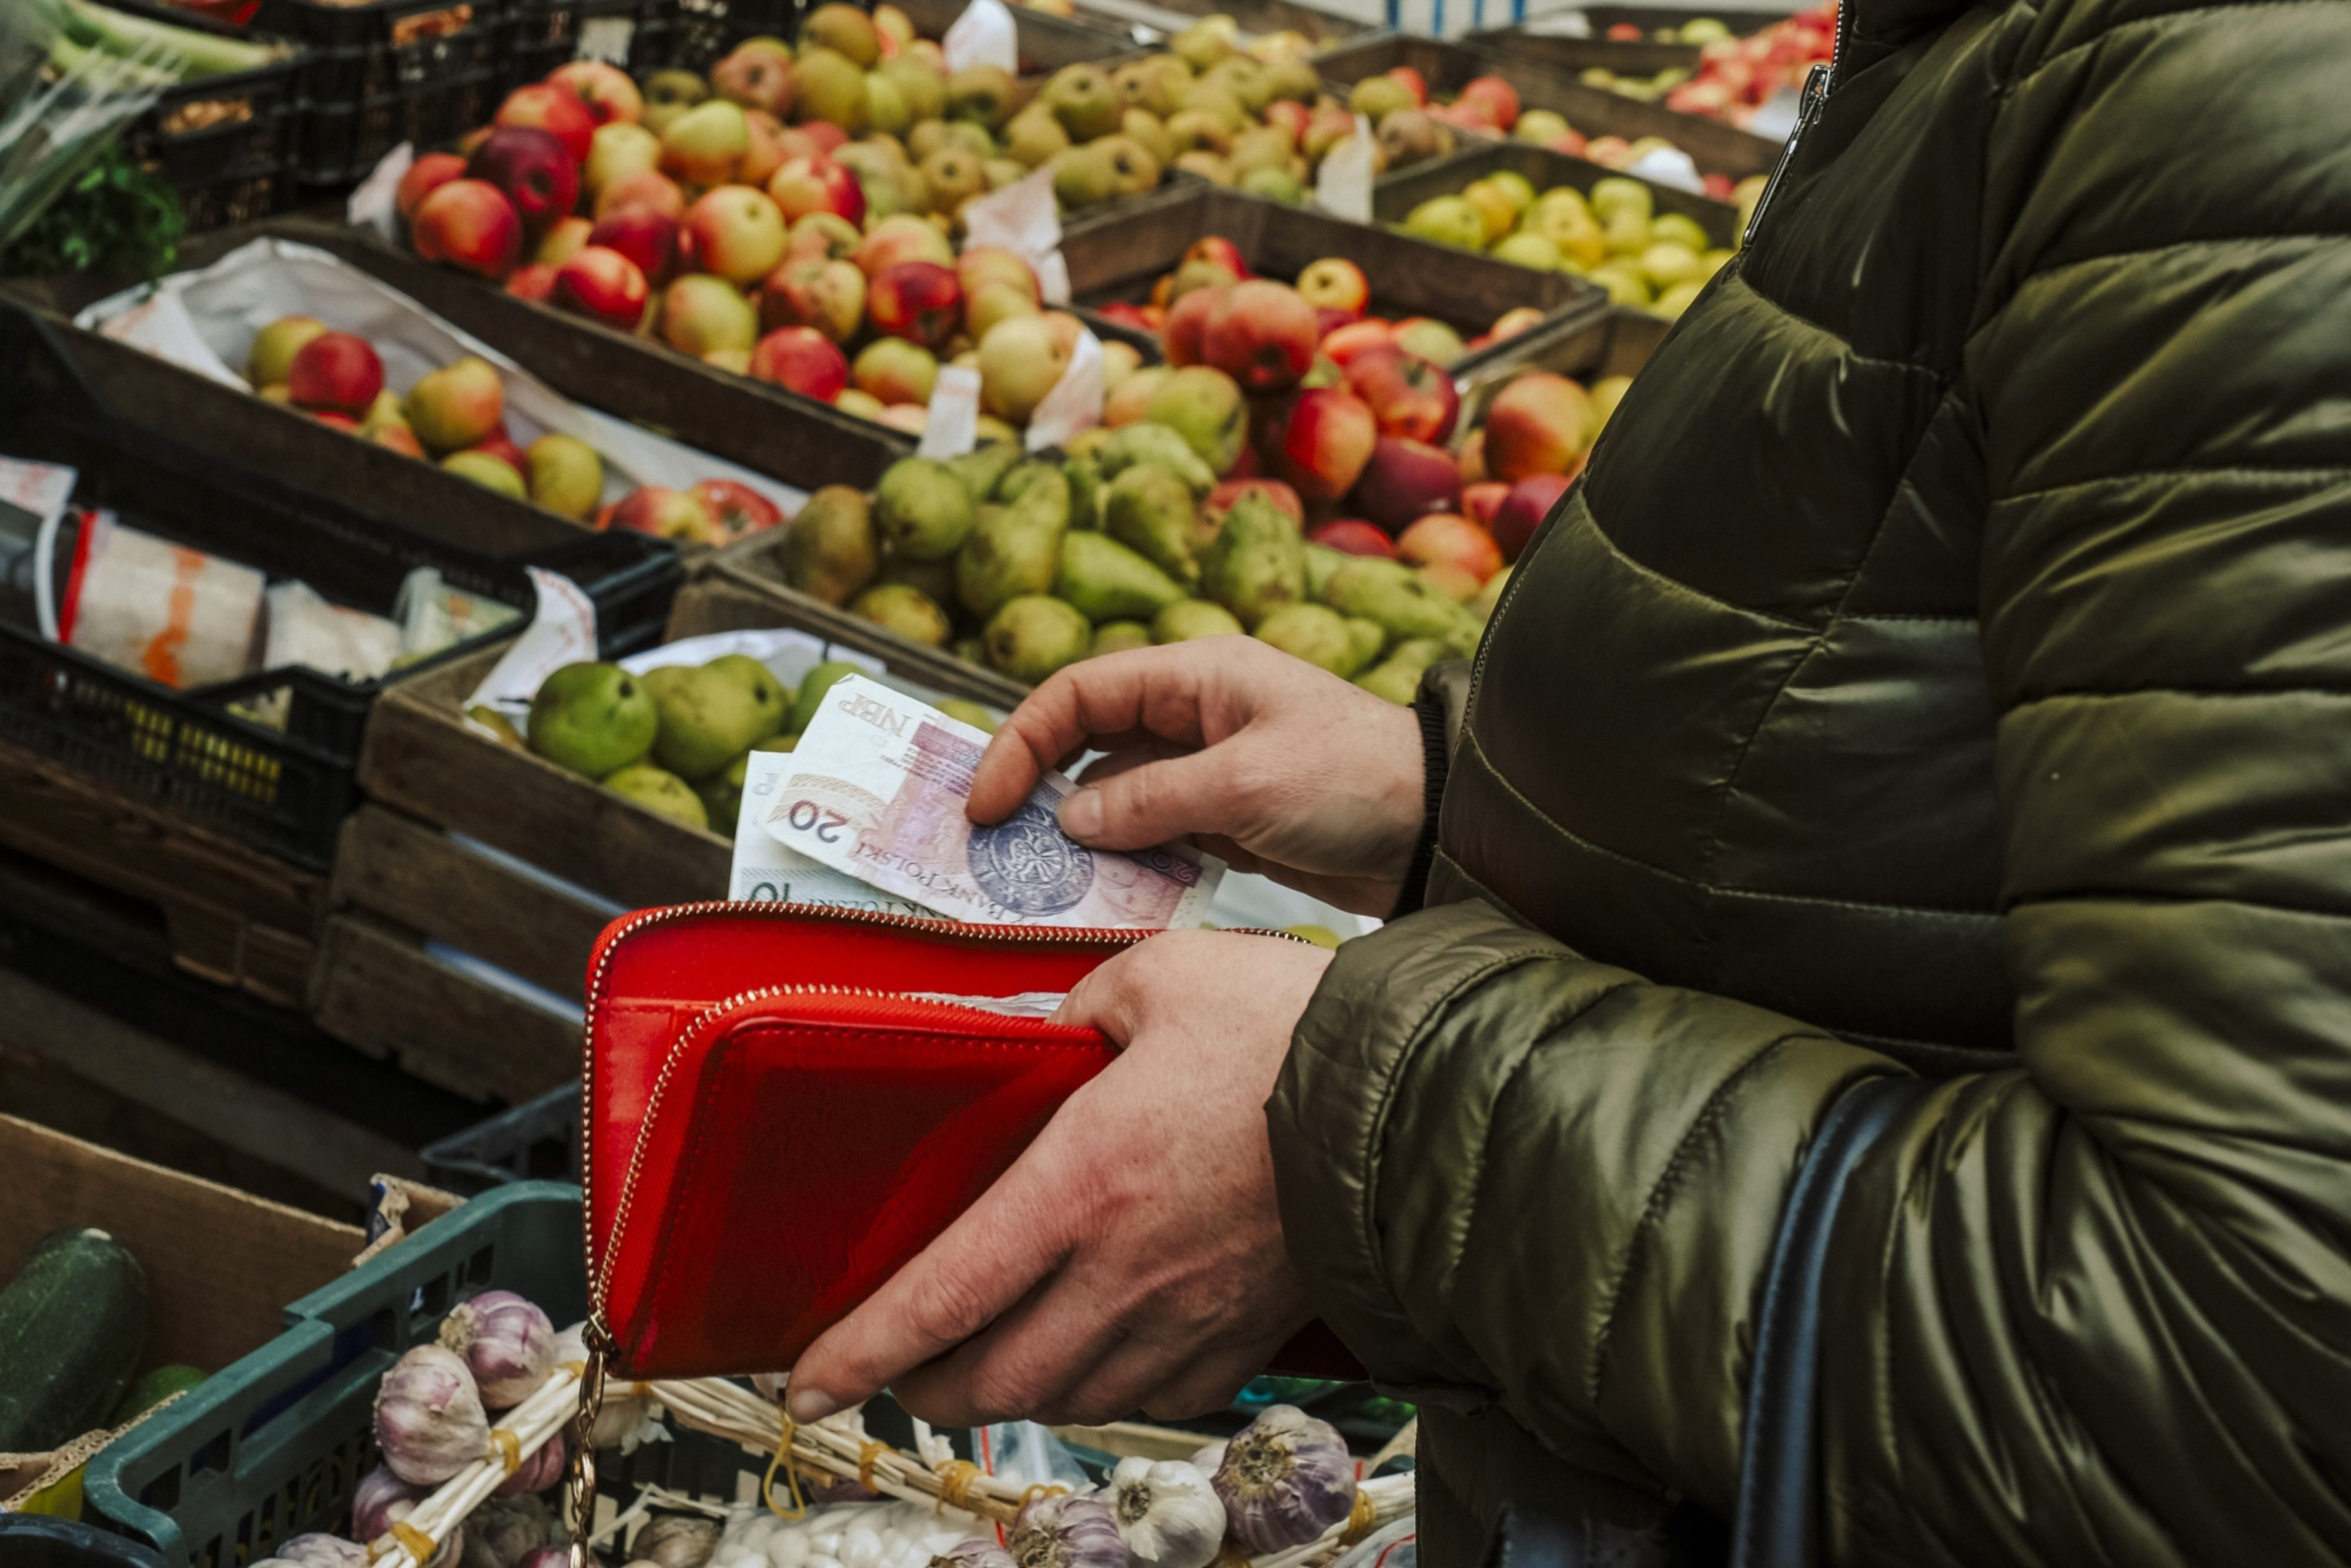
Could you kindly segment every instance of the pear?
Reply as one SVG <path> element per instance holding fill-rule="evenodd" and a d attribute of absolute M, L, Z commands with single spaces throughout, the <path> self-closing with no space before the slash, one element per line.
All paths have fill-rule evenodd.
<path fill-rule="evenodd" d="M 1201 571 L 1196 558 L 1201 533 L 1193 491 L 1173 471 L 1156 465 L 1136 464 L 1121 472 L 1108 486 L 1102 499 L 1103 530 L 1109 538 L 1134 551 L 1188 591 L 1198 585 Z"/>
<path fill-rule="evenodd" d="M 1032 106 L 1013 118 L 1005 131 L 1005 153 L 1032 170 L 1071 148 L 1071 139 L 1051 113 L 1040 106 Z"/>
<path fill-rule="evenodd" d="M 1071 148 L 1054 158 L 1053 192 L 1058 202 L 1064 209 L 1079 208 L 1101 203 L 1119 193 L 1119 173 L 1105 146 L 1092 144 Z"/>
<path fill-rule="evenodd" d="M 1378 623 L 1366 618 L 1350 616 L 1343 620 L 1350 640 L 1354 670 L 1359 671 L 1368 667 L 1378 659 L 1388 640 L 1386 630 Z"/>
<path fill-rule="evenodd" d="M 1072 456 L 1067 457 L 1062 465 L 1062 472 L 1071 487 L 1071 503 L 1070 527 L 1074 529 L 1098 530 L 1102 525 L 1102 509 L 1107 484 L 1093 456 Z"/>
<path fill-rule="evenodd" d="M 922 591 L 905 583 L 881 583 L 866 590 L 849 604 L 850 612 L 925 646 L 945 647 L 950 639 L 952 630 L 946 612 Z"/>
<path fill-rule="evenodd" d="M 1297 522 L 1258 492 L 1249 492 L 1234 504 L 1218 533 L 1200 555 L 1200 580 L 1205 595 L 1231 612 L 1244 625 L 1252 628 L 1273 611 L 1306 598 L 1305 552 Z"/>
<path fill-rule="evenodd" d="M 660 719 L 652 756 L 664 769 L 688 780 L 706 779 L 757 740 L 773 733 L 781 702 L 771 681 L 757 687 L 735 670 L 710 665 L 670 669 L 652 690 Z"/>
<path fill-rule="evenodd" d="M 725 672 L 743 684 L 759 707 L 760 727 L 755 739 L 765 738 L 780 731 L 790 710 L 790 699 L 783 685 L 765 663 L 744 653 L 727 653 L 709 662 L 704 668 Z"/>
<path fill-rule="evenodd" d="M 1464 655 L 1474 647 L 1479 628 L 1477 619 L 1462 606 L 1430 587 L 1418 575 L 1399 562 L 1364 557 L 1336 570 L 1323 588 L 1322 601 L 1346 616 L 1359 616 L 1377 622 L 1395 639 L 1433 639 Z"/>
<path fill-rule="evenodd" d="M 1073 141 L 1089 141 L 1116 131 L 1122 110 L 1121 98 L 1107 74 L 1093 65 L 1077 64 L 1061 68 L 1048 81 L 1037 99 L 1058 120 Z"/>
<path fill-rule="evenodd" d="M 1124 620 L 1143 621 L 1187 596 L 1183 587 L 1144 556 L 1113 539 L 1098 533 L 1071 530 L 1063 537 L 1053 592 L 1094 622 Z"/>
<path fill-rule="evenodd" d="M 970 66 L 951 73 L 946 81 L 946 115 L 949 120 L 973 121 L 993 131 L 1006 122 L 1018 87 L 1010 73 L 993 66 Z"/>
<path fill-rule="evenodd" d="M 718 773 L 691 787 L 704 807 L 708 826 L 715 831 L 731 836 L 738 823 L 742 796 L 747 778 L 749 751 L 747 750 Z"/>
<path fill-rule="evenodd" d="M 1409 705 L 1415 700 L 1423 674 L 1430 665 L 1449 655 L 1450 650 L 1443 643 L 1432 639 L 1416 639 L 1400 643 L 1381 664 L 1354 677 L 1354 684 L 1399 705 Z"/>
<path fill-rule="evenodd" d="M 1308 596 L 1318 602 L 1323 601 L 1326 587 L 1331 578 L 1341 568 L 1359 558 L 1328 546 L 1309 541 L 1305 548 Z"/>
<path fill-rule="evenodd" d="M 1355 641 L 1350 634 L 1347 621 L 1333 611 L 1318 604 L 1301 602 L 1283 605 L 1262 617 L 1252 632 L 1258 639 L 1342 677 L 1352 675 L 1361 665 Z"/>
<path fill-rule="evenodd" d="M 993 735 L 998 727 L 998 718 L 993 712 L 978 704 L 964 699 L 949 697 L 940 699 L 934 705 L 940 712 Z"/>
<path fill-rule="evenodd" d="M 946 460 L 947 465 L 965 485 L 975 505 L 992 498 L 1001 479 L 1021 457 L 1021 448 L 1009 443 L 991 443 L 977 446 L 970 451 Z"/>
<path fill-rule="evenodd" d="M 1062 539 L 1068 529 L 1071 488 L 1057 466 L 1038 464 L 1016 498 L 976 523 L 956 559 L 956 582 L 959 600 L 974 614 L 987 619 L 1015 598 L 1050 593 L 1058 573 Z M 991 661 L 995 658 L 994 642 L 990 639 Z"/>
<path fill-rule="evenodd" d="M 835 683 L 852 674 L 871 674 L 864 667 L 843 661 L 826 661 L 819 664 L 804 674 L 796 693 L 793 713 L 786 727 L 788 733 L 798 735 L 805 731 L 820 708 L 824 695 Z"/>
<path fill-rule="evenodd" d="M 900 559 L 885 563 L 879 580 L 883 585 L 903 585 L 918 591 L 934 604 L 950 612 L 956 603 L 955 558 L 951 556 L 935 561 L 917 561 Z"/>
<path fill-rule="evenodd" d="M 1205 600 L 1183 600 L 1164 609 L 1153 620 L 1150 629 L 1153 643 L 1163 644 L 1218 635 L 1241 633 L 1245 629 L 1229 612 Z"/>
<path fill-rule="evenodd" d="M 1111 621 L 1096 627 L 1089 657 L 1153 645 L 1151 628 L 1143 622 L 1132 621 Z"/>
<path fill-rule="evenodd" d="M 852 486 L 825 486 L 812 494 L 785 531 L 777 556 L 785 583 L 832 605 L 844 603 L 873 579 L 879 563 L 879 543 L 868 497 Z"/>
<path fill-rule="evenodd" d="M 1095 460 L 1105 476 L 1114 479 L 1132 465 L 1145 464 L 1165 469 L 1182 481 L 1194 496 L 1206 496 L 1217 485 L 1216 474 L 1174 427 L 1147 419 L 1116 428 L 1097 448 Z"/>
<path fill-rule="evenodd" d="M 1010 598 L 994 611 L 982 635 L 989 665 L 1013 679 L 1030 684 L 1040 683 L 1064 666 L 1086 656 L 1092 645 L 1092 630 L 1084 617 L 1072 607 L 1045 593 L 1026 593 Z"/>
<path fill-rule="evenodd" d="M 602 779 L 605 788 L 650 810 L 696 829 L 707 830 L 710 821 L 704 802 L 683 779 L 650 764 L 637 763 L 617 769 Z"/>
<path fill-rule="evenodd" d="M 872 520 L 893 553 L 914 559 L 937 559 L 950 555 L 961 546 L 973 527 L 975 508 L 972 495 L 958 474 L 943 462 L 918 457 L 902 459 L 884 472 L 874 491 Z"/>
<path fill-rule="evenodd" d="M 638 678 L 613 664 L 582 662 L 562 666 L 547 676 L 532 701 L 527 733 L 529 748 L 556 764 L 598 779 L 642 759 L 654 741 L 660 721 L 653 695 Z"/>

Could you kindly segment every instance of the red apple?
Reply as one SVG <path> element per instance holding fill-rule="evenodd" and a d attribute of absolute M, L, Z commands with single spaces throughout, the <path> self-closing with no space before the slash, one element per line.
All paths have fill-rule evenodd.
<path fill-rule="evenodd" d="M 1384 74 L 1405 87 L 1414 96 L 1416 106 L 1426 109 L 1429 99 L 1429 90 L 1425 78 L 1416 68 L 1404 66 L 1393 68 Z"/>
<path fill-rule="evenodd" d="M 1229 287 L 1198 288 L 1188 293 L 1168 311 L 1161 332 L 1168 362 L 1178 367 L 1203 363 L 1205 338 L 1209 320 L 1222 310 Z"/>
<path fill-rule="evenodd" d="M 1447 561 L 1438 561 L 1416 567 L 1416 573 L 1429 589 L 1458 603 L 1465 603 L 1476 597 L 1483 586 L 1483 580 L 1473 572 Z"/>
<path fill-rule="evenodd" d="M 768 180 L 766 190 L 788 219 L 796 220 L 810 213 L 830 212 L 852 224 L 862 224 L 866 213 L 865 193 L 852 171 L 825 154 L 788 160 Z"/>
<path fill-rule="evenodd" d="M 538 233 L 572 212 L 579 194 L 579 165 L 557 134 L 533 126 L 498 126 L 467 161 L 466 177 L 489 182 L 506 193 L 528 229 Z"/>
<path fill-rule="evenodd" d="M 559 219 L 547 228 L 531 252 L 530 263 L 557 267 L 592 241 L 591 237 L 597 225 L 587 217 L 567 216 Z"/>
<path fill-rule="evenodd" d="M 1208 235 L 1196 241 L 1184 253 L 1183 261 L 1207 261 L 1224 267 L 1238 279 L 1247 280 L 1252 277 L 1251 271 L 1237 245 L 1223 236 Z"/>
<path fill-rule="evenodd" d="M 1360 519 L 1345 518 L 1325 523 L 1307 533 L 1308 541 L 1354 555 L 1393 559 L 1395 553 L 1395 544 L 1386 533 L 1370 523 Z"/>
<path fill-rule="evenodd" d="M 963 296 L 956 270 L 931 261 L 911 260 L 891 264 L 873 275 L 868 297 L 868 316 L 875 330 L 908 340 L 935 349 L 944 344 L 960 327 Z"/>
<path fill-rule="evenodd" d="M 659 171 L 647 169 L 623 175 L 598 192 L 592 214 L 600 219 L 633 206 L 648 206 L 675 222 L 683 222 L 687 204 L 681 186 Z"/>
<path fill-rule="evenodd" d="M 1518 561 L 1536 531 L 1573 482 L 1567 475 L 1535 474 L 1509 486 L 1505 497 L 1493 517 L 1490 531 L 1505 562 Z"/>
<path fill-rule="evenodd" d="M 687 494 L 700 503 L 721 539 L 729 540 L 778 526 L 783 520 L 780 509 L 764 495 L 747 486 L 727 479 L 707 478 L 693 486 Z"/>
<path fill-rule="evenodd" d="M 502 278 L 514 266 L 519 255 L 523 236 L 521 221 L 512 203 L 498 187 L 484 181 L 460 177 L 439 185 L 418 204 L 412 223 L 411 240 L 418 255 L 426 261 L 445 262 L 483 276 Z"/>
<path fill-rule="evenodd" d="M 925 218 L 900 213 L 883 219 L 871 227 L 852 256 L 871 280 L 887 267 L 903 261 L 918 260 L 933 262 L 952 267 L 956 259 L 952 245 L 942 231 Z"/>
<path fill-rule="evenodd" d="M 1281 429 L 1276 461 L 1282 475 L 1307 498 L 1335 500 L 1351 490 L 1371 458 L 1378 440 L 1376 423 L 1369 407 L 1351 393 L 1333 387 L 1306 390 L 1297 397 Z"/>
<path fill-rule="evenodd" d="M 1123 301 L 1114 301 L 1098 307 L 1097 313 L 1112 322 L 1155 334 L 1158 329 L 1143 308 Z"/>
<path fill-rule="evenodd" d="M 694 253 L 701 267 L 741 287 L 756 283 L 772 272 L 782 259 L 789 235 L 786 219 L 775 202 L 763 192 L 747 185 L 718 185 L 700 197 L 688 211 L 684 231 L 692 237 Z"/>
<path fill-rule="evenodd" d="M 1461 509 L 1464 515 L 1492 531 L 1496 515 L 1512 486 L 1500 481 L 1482 481 L 1465 486 L 1461 492 Z"/>
<path fill-rule="evenodd" d="M 1355 509 L 1367 519 L 1395 535 L 1424 514 L 1453 510 L 1458 497 L 1458 470 L 1454 456 L 1441 448 L 1405 437 L 1381 434 L 1354 489 Z"/>
<path fill-rule="evenodd" d="M 1592 403 L 1583 388 L 1570 378 L 1550 372 L 1534 372 L 1518 377 L 1502 389 L 1489 405 L 1484 428 L 1483 459 L 1486 469 L 1496 478 L 1515 483 L 1532 475 L 1571 473 L 1591 442 L 1593 423 Z"/>
<path fill-rule="evenodd" d="M 1290 99 L 1279 99 L 1268 104 L 1262 112 L 1262 118 L 1267 124 L 1280 127 L 1289 131 L 1292 147 L 1302 147 L 1312 121 L 1313 112 L 1307 105 Z"/>
<path fill-rule="evenodd" d="M 1326 333 L 1318 345 L 1318 351 L 1343 368 L 1357 354 L 1370 348 L 1393 343 L 1393 329 L 1389 322 L 1376 319 L 1367 319 L 1340 327 Z"/>
<path fill-rule="evenodd" d="M 1507 132 L 1514 126 L 1520 111 L 1520 99 L 1516 89 L 1503 78 L 1492 76 L 1481 76 L 1465 83 L 1457 98 L 1459 104 L 1475 107 L 1483 121 L 1496 131 Z"/>
<path fill-rule="evenodd" d="M 520 476 L 527 475 L 528 468 L 528 457 L 521 447 L 514 442 L 502 424 L 490 434 L 467 450 L 495 457 L 507 464 Z"/>
<path fill-rule="evenodd" d="M 599 120 L 577 94 L 542 82 L 517 89 L 507 96 L 493 119 L 497 127 L 528 127 L 548 131 L 561 139 L 575 164 L 586 162 Z"/>
<path fill-rule="evenodd" d="M 1309 368 L 1314 353 L 1317 324 L 1313 308 L 1292 287 L 1270 280 L 1254 279 L 1234 286 L 1205 324 L 1199 350 L 1202 361 L 1225 371 L 1249 391 L 1277 391 L 1295 384 Z"/>
<path fill-rule="evenodd" d="M 689 492 L 649 486 L 636 489 L 600 516 L 599 528 L 641 532 L 657 538 L 693 542 L 716 542 L 712 521 L 704 503 Z"/>
<path fill-rule="evenodd" d="M 633 123 L 641 119 L 643 106 L 641 92 L 626 72 L 605 62 L 583 59 L 571 61 L 554 69 L 546 79 L 547 86 L 572 94 L 584 105 L 597 127 L 616 121 Z"/>
<path fill-rule="evenodd" d="M 847 131 L 837 124 L 821 120 L 810 120 L 798 127 L 816 143 L 819 152 L 829 155 L 846 143 L 849 139 Z"/>
<path fill-rule="evenodd" d="M 806 154 L 786 151 L 783 126 L 770 114 L 758 109 L 745 111 L 750 145 L 737 163 L 735 178 L 739 183 L 762 189 L 782 165 L 795 156 Z"/>
<path fill-rule="evenodd" d="M 848 382 L 849 364 L 841 349 L 820 331 L 808 326 L 790 326 L 767 333 L 754 347 L 749 369 L 752 376 L 828 403 L 835 401 Z"/>
<path fill-rule="evenodd" d="M 505 291 L 517 298 L 536 301 L 548 301 L 551 297 L 559 267 L 555 264 L 535 263 L 519 268 L 508 277 L 505 285 Z"/>
<path fill-rule="evenodd" d="M 304 412 L 316 422 L 340 432 L 355 434 L 359 431 L 358 422 L 350 415 L 329 410 L 308 410 Z"/>
<path fill-rule="evenodd" d="M 1358 266 L 1342 257 L 1325 257 L 1309 264 L 1299 275 L 1297 287 L 1299 294 L 1317 308 L 1353 312 L 1357 318 L 1368 306 L 1370 292 L 1367 279 Z"/>
<path fill-rule="evenodd" d="M 415 458 L 423 458 L 425 455 L 422 445 L 413 430 L 403 424 L 392 423 L 379 426 L 371 431 L 364 432 L 366 438 L 374 444 Z"/>
<path fill-rule="evenodd" d="M 651 287 L 645 274 L 632 259 L 611 247 L 590 246 L 559 267 L 551 294 L 551 302 L 623 331 L 633 331 L 643 321 Z"/>
<path fill-rule="evenodd" d="M 453 153 L 429 152 L 417 157 L 399 182 L 395 191 L 395 210 L 403 222 L 411 220 L 416 208 L 427 195 L 443 184 L 465 175 L 467 160 Z"/>
<path fill-rule="evenodd" d="M 585 243 L 615 250 L 635 263 L 645 275 L 650 285 L 657 286 L 672 276 L 678 254 L 679 228 L 674 220 L 651 206 L 626 207 L 593 223 Z"/>
<path fill-rule="evenodd" d="M 1405 436 L 1423 443 L 1442 444 L 1450 436 L 1458 415 L 1458 397 L 1451 378 L 1433 364 L 1393 344 L 1373 346 L 1352 355 L 1343 367 L 1347 386 L 1372 407 L 1384 434 Z"/>
<path fill-rule="evenodd" d="M 308 409 L 336 411 L 355 416 L 366 411 L 383 389 L 384 369 L 373 347 L 365 340 L 350 333 L 329 331 L 310 339 L 293 357 L 286 382 L 293 402 Z"/>
<path fill-rule="evenodd" d="M 1316 308 L 1318 353 L 1322 342 L 1342 329 L 1361 322 L 1363 319 L 1362 312 L 1318 305 Z"/>
<path fill-rule="evenodd" d="M 760 288 L 758 303 L 762 329 L 768 331 L 794 326 L 814 328 L 836 344 L 845 344 L 856 334 L 862 322 L 868 290 L 864 276 L 851 261 L 816 259 L 786 262 Z"/>
<path fill-rule="evenodd" d="M 1397 559 L 1426 568 L 1447 567 L 1468 573 L 1480 586 L 1504 565 L 1503 554 L 1493 537 L 1466 517 L 1455 514 L 1435 513 L 1417 518 L 1396 539 Z"/>
<path fill-rule="evenodd" d="M 739 46 L 710 69 L 710 84 L 717 95 L 749 109 L 758 109 L 780 117 L 789 111 L 796 93 L 792 62 L 789 54 L 756 40 Z"/>
<path fill-rule="evenodd" d="M 1485 431 L 1481 428 L 1469 432 L 1458 444 L 1456 454 L 1461 484 L 1467 488 L 1491 480 L 1484 462 Z"/>

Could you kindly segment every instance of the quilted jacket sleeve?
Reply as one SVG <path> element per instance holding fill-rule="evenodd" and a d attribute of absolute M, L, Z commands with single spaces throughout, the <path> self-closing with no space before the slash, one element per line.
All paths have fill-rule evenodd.
<path fill-rule="evenodd" d="M 1983 527 L 1981 639 L 1993 695 L 2019 1070 L 1949 1081 L 1871 1155 L 1851 1186 L 1826 1282 L 1825 1491 L 1833 1562 L 2044 1564 L 2339 1562 L 2351 1553 L 2351 171 L 2345 163 L 2340 6 L 2050 7 L 2020 50 L 1989 156 L 1986 308 L 1968 354 L 1992 503 Z M 1345 948 L 1304 1021 L 1270 1114 L 1292 1242 L 1333 1322 L 1399 1384 L 1499 1404 L 1557 1453 L 1729 1505 L 1756 1287 L 1789 1179 L 1824 1107 L 1850 1082 L 1892 1065 L 1778 1017 L 1595 965 L 1473 903 L 1426 911 Z"/>

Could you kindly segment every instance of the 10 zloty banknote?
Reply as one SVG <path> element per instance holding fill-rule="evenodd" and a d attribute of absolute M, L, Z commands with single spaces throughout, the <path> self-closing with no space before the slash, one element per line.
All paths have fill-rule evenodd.
<path fill-rule="evenodd" d="M 973 772 L 988 740 L 987 734 L 865 677 L 849 676 L 833 686 L 793 752 L 772 754 L 784 767 L 751 778 L 775 780 L 770 795 L 758 796 L 747 778 L 743 817 L 783 848 L 891 895 L 963 922 L 1144 929 L 1196 926 L 1204 923 L 1224 868 L 1221 862 L 1180 845 L 1123 854 L 1086 849 L 1060 831 L 1055 807 L 1077 787 L 1059 772 L 1048 771 L 1029 799 L 1000 824 L 974 825 L 965 814 Z"/>

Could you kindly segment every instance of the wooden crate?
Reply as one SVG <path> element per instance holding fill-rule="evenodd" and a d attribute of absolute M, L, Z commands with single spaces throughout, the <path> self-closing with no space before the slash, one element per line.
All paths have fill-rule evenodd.
<path fill-rule="evenodd" d="M 1517 376 L 1534 371 L 1552 371 L 1587 382 L 1605 376 L 1636 374 L 1667 333 L 1670 323 L 1642 310 L 1613 308 L 1598 315 L 1532 332 L 1512 342 L 1515 350 L 1507 362 L 1494 363 L 1462 382 L 1459 423 L 1465 431 L 1480 423 L 1494 395 Z"/>
<path fill-rule="evenodd" d="M 308 995 L 311 1015 L 325 1031 L 444 1088 L 484 1103 L 517 1103 L 578 1074 L 584 969 L 596 936 L 611 919 L 635 908 L 725 897 L 732 855 L 732 836 L 690 827 L 648 810 L 535 755 L 493 741 L 465 724 L 459 706 L 495 662 L 495 653 L 435 671 L 393 688 L 372 716 L 359 777 L 368 801 L 345 824 Z M 931 650 L 915 649 L 828 606 L 712 563 L 677 596 L 665 641 L 747 627 L 791 627 L 874 659 L 911 682 L 1006 707 L 1021 689 Z M 475 967 L 431 949 L 434 943 L 480 962 Z"/>
<path fill-rule="evenodd" d="M 1734 180 L 1771 171 L 1778 160 L 1782 144 L 1708 119 L 1677 112 L 1574 80 L 1573 77 L 1500 49 L 1389 34 L 1316 56 L 1313 63 L 1325 79 L 1341 91 L 1361 78 L 1406 65 L 1421 72 L 1433 97 L 1447 98 L 1473 78 L 1490 74 L 1508 81 L 1519 94 L 1521 110 L 1550 110 L 1562 114 L 1575 130 L 1590 137 L 1614 133 L 1631 140 L 1660 135 L 1688 154 L 1701 172 L 1728 175 Z"/>
<path fill-rule="evenodd" d="M 1016 3 L 1010 6 L 1018 40 L 1020 73 L 1025 77 L 1047 74 L 1071 64 L 1107 62 L 1133 57 L 1141 51 L 1137 43 L 1123 24 L 1097 16 L 1059 16 Z M 918 37 L 937 39 L 963 14 L 967 0 L 900 0 L 900 8 L 907 14 Z"/>
<path fill-rule="evenodd" d="M 1588 193 L 1599 179 L 1624 176 L 1605 166 L 1525 141 L 1482 141 L 1446 158 L 1418 163 L 1382 178 L 1374 185 L 1374 217 L 1382 223 L 1399 223 L 1420 203 L 1437 196 L 1459 193 L 1474 181 L 1495 172 L 1516 172 L 1530 181 L 1538 192 L 1562 185 Z M 1697 220 L 1718 247 L 1736 249 L 1740 237 L 1738 208 L 1733 204 L 1667 185 L 1641 182 L 1650 186 L 1656 213 L 1679 213 Z"/>
<path fill-rule="evenodd" d="M 1343 15 L 1296 0 L 1076 0 L 1079 17 L 1120 28 L 1142 43 L 1156 44 L 1212 14 L 1232 17 L 1245 39 L 1285 32 L 1300 34 L 1317 47 L 1332 47 L 1367 37 L 1380 29 L 1376 22 Z"/>
<path fill-rule="evenodd" d="M 1167 195 L 1103 219 L 1081 221 L 1065 231 L 1062 246 L 1075 297 L 1087 304 L 1144 300 L 1156 279 L 1176 267 L 1188 246 L 1206 235 L 1231 239 L 1254 272 L 1288 281 L 1319 257 L 1343 256 L 1362 267 L 1371 286 L 1373 314 L 1434 317 L 1474 338 L 1510 308 L 1531 306 L 1561 319 L 1597 308 L 1604 296 L 1592 285 L 1565 273 L 1541 272 L 1386 230 L 1366 227 L 1319 212 L 1210 187 Z M 1470 372 L 1492 350 L 1467 357 L 1454 367 L 1457 376 Z"/>

